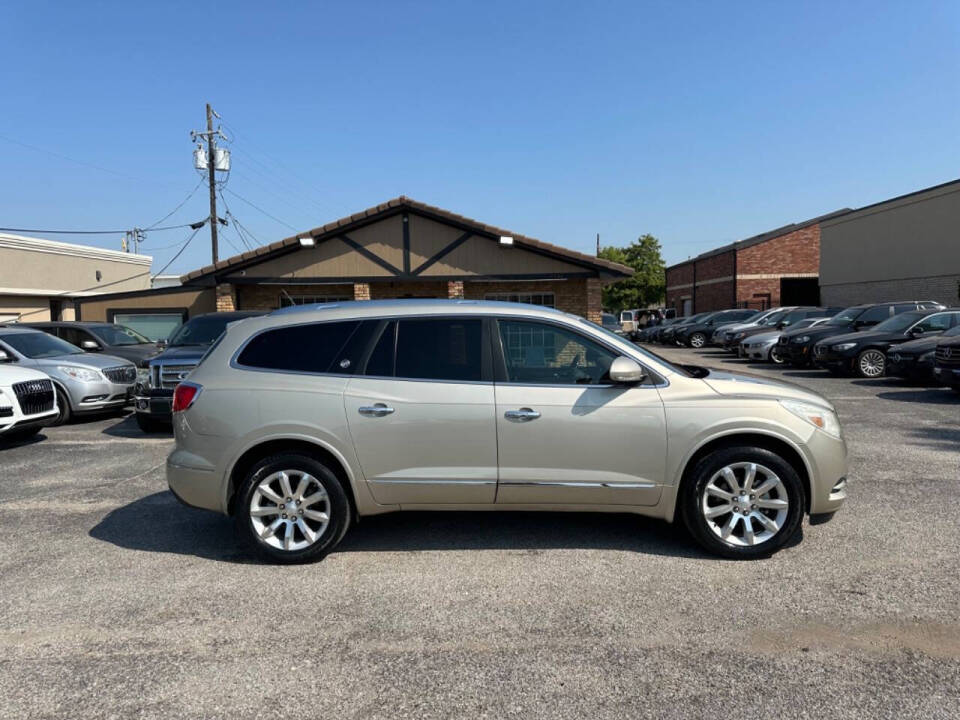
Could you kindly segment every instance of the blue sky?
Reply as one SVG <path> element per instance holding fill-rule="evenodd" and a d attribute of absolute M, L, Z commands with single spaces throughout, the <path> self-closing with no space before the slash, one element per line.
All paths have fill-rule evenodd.
<path fill-rule="evenodd" d="M 402 194 L 554 243 L 592 253 L 597 232 L 603 244 L 625 244 L 646 231 L 660 237 L 668 263 L 774 227 L 847 206 L 855 207 L 960 177 L 960 4 L 955 2 L 695 3 L 438 2 L 434 3 L 51 3 L 34 1 L 2 5 L 0 58 L 0 227 L 108 229 L 150 225 L 178 205 L 199 180 L 191 164 L 190 129 L 201 127 L 207 100 L 220 112 L 232 142 L 234 169 L 226 187 L 276 219 L 227 194 L 230 209 L 260 242 L 270 242 L 358 210 Z M 159 271 L 187 235 L 178 230 L 150 234 L 145 245 Z M 187 271 L 210 261 L 209 234 L 203 229 L 169 270 Z M 203 187 L 167 224 L 198 220 L 208 213 Z M 119 248 L 119 236 L 111 235 L 59 239 Z M 228 228 L 221 256 L 241 242 Z"/>

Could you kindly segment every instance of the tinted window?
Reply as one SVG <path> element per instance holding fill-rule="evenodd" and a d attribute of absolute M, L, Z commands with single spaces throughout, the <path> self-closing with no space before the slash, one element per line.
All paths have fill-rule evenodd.
<path fill-rule="evenodd" d="M 938 313 L 924 319 L 916 327 L 924 332 L 941 332 L 950 328 L 953 323 L 953 314 L 949 313 Z"/>
<path fill-rule="evenodd" d="M 856 318 L 856 322 L 862 324 L 876 324 L 890 317 L 890 306 L 880 306 L 868 309 Z M 912 305 L 907 309 L 915 309 Z"/>
<path fill-rule="evenodd" d="M 349 368 L 333 368 L 333 362 L 359 326 L 359 321 L 318 323 L 277 328 L 263 332 L 251 339 L 236 360 L 240 365 L 259 368 L 303 372 L 349 372 Z"/>
<path fill-rule="evenodd" d="M 914 303 L 902 303 L 894 305 L 894 313 L 899 313 L 917 310 L 918 306 L 917 303 Z"/>
<path fill-rule="evenodd" d="M 105 344 L 113 346 L 120 346 L 150 343 L 149 339 L 137 332 L 131 329 L 121 325 L 102 325 L 92 329 L 89 331 L 102 340 Z"/>
<path fill-rule="evenodd" d="M 395 376 L 399 378 L 426 379 L 457 381 L 480 381 L 482 377 L 482 357 L 481 348 L 482 324 L 480 319 L 437 318 L 433 319 L 401 319 L 397 325 Z"/>
<path fill-rule="evenodd" d="M 60 326 L 58 329 L 58 333 L 59 337 L 67 342 L 80 347 L 82 342 L 86 340 L 95 340 L 87 332 L 77 328 Z"/>
<path fill-rule="evenodd" d="M 244 318 L 233 315 L 210 314 L 194 318 L 178 328 L 171 336 L 169 344 L 173 346 L 207 345 L 213 343 L 225 330 L 228 324 Z"/>
<path fill-rule="evenodd" d="M 391 321 L 384 329 L 367 362 L 365 374 L 371 376 L 394 377 L 394 357 L 396 338 L 396 321 Z"/>
<path fill-rule="evenodd" d="M 596 384 L 608 382 L 608 372 L 616 354 L 578 334 L 554 325 L 532 322 L 500 320 L 499 327 L 507 373 L 508 382 L 539 384 Z"/>
<path fill-rule="evenodd" d="M 16 351 L 29 358 L 36 359 L 74 354 L 84 354 L 81 349 L 60 339 L 38 331 L 26 333 L 14 333 L 0 336 L 0 340 L 13 347 Z"/>

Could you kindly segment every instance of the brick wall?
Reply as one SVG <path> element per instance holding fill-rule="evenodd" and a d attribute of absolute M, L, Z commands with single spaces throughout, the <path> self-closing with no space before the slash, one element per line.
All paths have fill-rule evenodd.
<path fill-rule="evenodd" d="M 737 273 L 738 277 L 737 298 L 738 302 L 756 303 L 760 298 L 756 295 L 765 296 L 769 294 L 770 304 L 774 306 L 781 303 L 781 285 L 779 275 L 817 275 L 819 271 L 820 245 L 820 228 L 818 223 L 750 247 L 740 250 L 737 257 Z M 758 275 L 771 277 L 749 277 Z"/>
<path fill-rule="evenodd" d="M 228 312 L 238 310 L 238 297 L 236 287 L 229 283 L 223 283 L 216 286 L 216 310 L 219 312 Z"/>
<path fill-rule="evenodd" d="M 666 270 L 666 298 L 665 305 L 676 309 L 679 315 L 682 311 L 682 297 L 692 296 L 692 287 L 685 287 L 693 282 L 694 266 L 692 261 L 684 264 L 671 267 Z"/>
<path fill-rule="evenodd" d="M 586 278 L 561 281 L 475 282 L 469 280 L 464 282 L 464 297 L 468 299 L 483 299 L 487 294 L 500 293 L 530 293 L 534 294 L 553 293 L 555 297 L 555 308 L 598 322 L 602 321 L 602 284 L 598 278 Z"/>
<path fill-rule="evenodd" d="M 281 297 L 284 291 L 292 296 L 329 297 L 339 298 L 344 297 L 349 298 L 354 297 L 354 284 L 337 284 L 333 285 L 242 285 L 235 287 L 240 310 L 273 310 L 281 307 Z M 220 309 L 218 295 L 218 311 Z"/>

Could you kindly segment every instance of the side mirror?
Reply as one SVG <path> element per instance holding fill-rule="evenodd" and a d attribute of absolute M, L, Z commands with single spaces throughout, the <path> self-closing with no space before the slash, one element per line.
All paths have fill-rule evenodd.
<path fill-rule="evenodd" d="M 620 384 L 635 384 L 641 382 L 646 376 L 645 372 L 641 366 L 634 360 L 624 356 L 620 356 L 615 359 L 610 366 L 609 375 L 612 382 Z"/>
<path fill-rule="evenodd" d="M 97 342 L 90 340 L 82 340 L 81 343 L 81 348 L 86 351 L 97 351 L 101 349 L 101 346 Z"/>
<path fill-rule="evenodd" d="M 0 350 L 0 363 L 8 363 L 13 362 L 13 358 L 4 350 Z"/>
<path fill-rule="evenodd" d="M 165 339 L 161 339 L 156 342 L 156 347 L 161 351 L 167 348 L 169 342 Z"/>
<path fill-rule="evenodd" d="M 921 335 L 925 332 L 923 328 L 918 326 L 911 329 L 909 333 L 911 336 Z"/>

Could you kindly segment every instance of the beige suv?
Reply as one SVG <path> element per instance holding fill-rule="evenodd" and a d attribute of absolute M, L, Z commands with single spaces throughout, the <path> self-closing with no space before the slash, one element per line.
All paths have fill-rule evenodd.
<path fill-rule="evenodd" d="M 697 541 L 709 551 L 732 559 L 767 556 L 794 537 L 805 514 L 830 515 L 845 501 L 847 453 L 836 414 L 827 399 L 796 386 L 671 363 L 583 319 L 546 308 L 496 302 L 400 300 L 289 308 L 231 325 L 174 395 L 175 448 L 166 462 L 169 487 L 184 503 L 234 516 L 242 536 L 265 556 L 284 563 L 321 559 L 362 516 L 401 510 L 528 510 L 630 512 L 671 521 L 679 514 Z"/>

